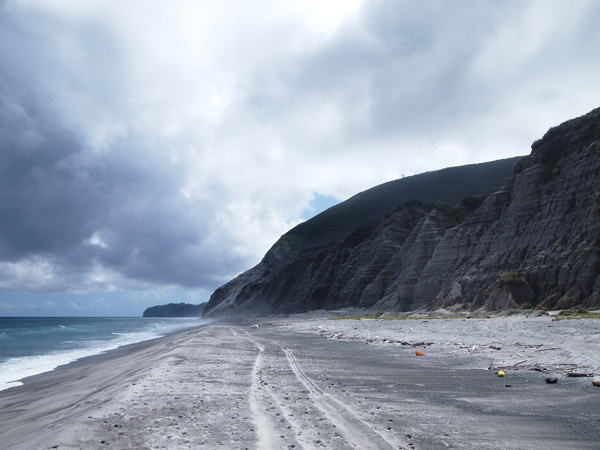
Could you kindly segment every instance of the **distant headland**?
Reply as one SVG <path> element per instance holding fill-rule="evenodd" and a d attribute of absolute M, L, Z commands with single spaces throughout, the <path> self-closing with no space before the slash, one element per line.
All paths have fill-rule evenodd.
<path fill-rule="evenodd" d="M 146 309 L 143 313 L 143 317 L 201 317 L 207 302 L 199 304 L 177 303 L 171 303 L 164 305 L 153 306 Z"/>

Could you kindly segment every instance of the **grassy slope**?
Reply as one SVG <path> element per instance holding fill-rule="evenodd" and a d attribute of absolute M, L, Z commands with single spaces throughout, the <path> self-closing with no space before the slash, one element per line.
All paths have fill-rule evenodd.
<path fill-rule="evenodd" d="M 284 235 L 297 250 L 316 247 L 343 239 L 352 233 L 357 228 L 373 222 L 378 222 L 398 207 L 411 200 L 416 200 L 426 203 L 443 202 L 449 204 L 457 204 L 464 198 L 472 195 L 489 194 L 502 186 L 506 179 L 512 175 L 515 164 L 522 157 L 516 157 L 490 162 L 443 169 L 400 179 L 383 184 L 362 192 L 297 226 Z"/>

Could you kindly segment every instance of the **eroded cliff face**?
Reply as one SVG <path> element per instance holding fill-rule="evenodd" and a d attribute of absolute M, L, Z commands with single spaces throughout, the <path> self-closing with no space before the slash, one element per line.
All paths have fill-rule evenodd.
<path fill-rule="evenodd" d="M 275 244 L 260 264 L 214 292 L 206 309 L 208 315 L 230 312 L 263 314 L 304 312 L 309 310 L 358 307 L 389 311 L 404 311 L 422 308 L 454 307 L 495 310 L 517 307 L 600 307 L 600 108 L 587 115 L 567 122 L 548 131 L 543 139 L 533 144 L 531 154 L 519 162 L 507 183 L 479 204 L 471 198 L 457 206 L 408 202 L 377 224 L 365 225 L 343 240 L 317 248 L 295 250 L 293 240 L 285 236 Z"/>

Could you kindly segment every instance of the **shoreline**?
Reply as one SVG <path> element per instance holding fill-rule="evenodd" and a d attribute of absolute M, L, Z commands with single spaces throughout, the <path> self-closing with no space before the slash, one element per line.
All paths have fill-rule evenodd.
<path fill-rule="evenodd" d="M 519 366 L 501 378 L 484 366 L 489 354 L 517 351 L 532 343 L 532 333 L 557 322 L 519 318 L 488 319 L 487 326 L 478 319 L 401 321 L 333 321 L 323 318 L 296 316 L 290 317 L 217 321 L 132 345 L 27 379 L 25 384 L 0 392 L 1 443 L 8 450 L 32 449 L 211 448 L 234 449 L 299 448 L 429 449 L 446 448 L 488 449 L 505 447 L 526 449 L 593 448 L 600 442 L 598 389 L 587 379 L 561 377 L 555 386 L 544 383 L 546 374 Z M 560 348 L 558 352 L 526 350 L 550 362 L 570 340 L 580 345 L 579 336 L 567 334 L 573 329 L 599 331 L 596 322 L 559 326 Z M 448 340 L 451 336 L 467 345 L 486 336 L 504 350 L 461 348 Z M 427 335 L 434 344 L 422 346 L 404 345 L 400 342 L 416 342 Z M 596 341 L 585 343 L 585 353 L 595 354 Z M 415 349 L 423 350 L 424 357 L 415 356 Z"/>
<path fill-rule="evenodd" d="M 189 320 L 185 318 L 175 318 L 171 325 L 163 325 L 162 318 L 155 319 L 120 317 L 76 318 L 35 317 L 31 318 L 9 317 L 2 319 L 57 321 L 64 319 L 72 321 L 85 320 L 101 321 L 124 320 L 128 321 L 135 320 L 148 321 L 153 328 L 125 329 L 109 330 L 103 336 L 99 334 L 82 339 L 72 338 L 68 334 L 61 337 L 70 343 L 63 347 L 63 342 L 59 340 L 52 344 L 52 336 L 46 343 L 40 340 L 41 348 L 31 352 L 32 346 L 25 350 L 25 354 L 16 355 L 9 341 L 7 352 L 2 351 L 3 357 L 0 363 L 0 392 L 9 389 L 20 386 L 26 380 L 90 358 L 99 358 L 108 353 L 147 341 L 163 337 L 169 334 L 210 323 L 212 319 Z M 67 330 L 75 325 L 88 325 L 84 322 L 80 323 L 68 323 L 66 327 L 58 323 L 49 325 Z M 20 330 L 19 326 L 12 327 L 10 322 L 5 322 L 9 329 Z M 18 341 L 17 336 L 9 336 L 9 340 Z M 152 325 L 152 320 L 157 324 Z"/>
<path fill-rule="evenodd" d="M 190 327 L 170 332 L 164 335 L 141 341 L 123 345 L 117 347 L 112 349 L 102 351 L 98 353 L 78 358 L 67 363 L 58 365 L 54 369 L 18 379 L 14 381 L 23 383 L 23 385 L 19 385 L 0 390 L 0 393 L 7 390 L 20 387 L 28 383 L 44 377 L 52 373 L 81 365 L 94 364 L 98 364 L 105 360 L 110 360 L 117 357 L 144 350 L 145 347 L 153 345 L 157 341 L 171 337 L 175 338 L 177 334 L 182 333 L 206 326 L 213 322 L 208 322 L 198 325 L 190 326 Z"/>

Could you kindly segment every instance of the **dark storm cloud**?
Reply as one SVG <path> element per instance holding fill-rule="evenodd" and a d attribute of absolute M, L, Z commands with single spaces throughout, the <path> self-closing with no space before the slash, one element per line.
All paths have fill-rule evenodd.
<path fill-rule="evenodd" d="M 217 196 L 208 191 L 203 199 L 187 200 L 180 191 L 189 169 L 184 162 L 170 161 L 167 148 L 179 145 L 154 134 L 155 130 L 140 133 L 127 117 L 130 99 L 122 95 L 130 88 L 131 79 L 113 30 L 100 20 L 70 20 L 42 11 L 27 11 L 10 7 L 0 12 L 0 215 L 0 275 L 4 289 L 71 291 L 91 289 L 97 290 L 158 285 L 176 285 L 212 289 L 243 268 L 240 258 L 222 249 L 223 237 L 213 238 L 209 229 L 218 204 Z"/>
<path fill-rule="evenodd" d="M 2 161 L 0 165 L 0 213 L 2 217 L 0 239 L 1 254 L 5 260 L 16 261 L 29 254 L 39 252 L 53 252 L 80 240 L 85 230 L 81 228 L 82 206 L 93 199 L 86 199 L 90 187 L 80 182 L 64 163 L 76 154 L 79 146 L 72 137 L 57 131 L 42 120 L 32 118 L 22 106 L 15 103 L 6 92 L 1 92 L 0 139 L 2 151 Z"/>
<path fill-rule="evenodd" d="M 221 281 L 222 273 L 231 270 L 227 265 L 236 262 L 230 259 L 225 266 L 217 264 L 218 259 L 202 240 L 207 231 L 206 224 L 210 219 L 191 211 L 178 194 L 177 167 L 171 167 L 146 151 L 153 150 L 149 144 L 122 139 L 114 143 L 110 153 L 94 156 L 83 152 L 85 144 L 59 126 L 49 117 L 35 116 L 2 92 L 3 107 L 0 113 L 0 139 L 2 143 L 2 161 L 0 168 L 0 252 L 4 261 L 17 262 L 40 256 L 59 266 L 62 272 L 80 275 L 98 264 L 131 279 L 155 283 L 176 283 L 187 286 L 212 285 Z M 214 207 L 205 203 L 204 210 L 209 215 Z"/>

